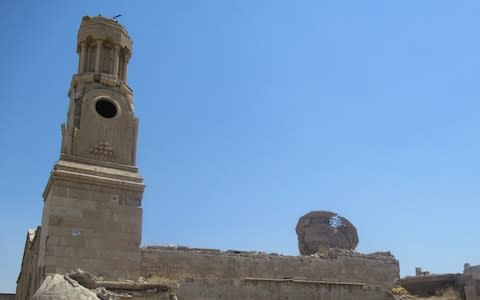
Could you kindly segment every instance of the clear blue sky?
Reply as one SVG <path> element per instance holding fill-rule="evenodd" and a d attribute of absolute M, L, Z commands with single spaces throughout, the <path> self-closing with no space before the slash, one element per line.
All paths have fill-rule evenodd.
<path fill-rule="evenodd" d="M 76 36 L 82 15 L 123 15 L 119 20 L 127 28 L 135 43 L 129 70 L 129 84 L 134 90 L 136 113 L 140 120 L 138 165 L 148 187 L 144 195 L 143 245 L 172 244 L 226 249 L 257 250 L 295 255 L 298 251 L 294 228 L 299 217 L 312 210 L 332 210 L 349 219 L 359 229 L 359 252 L 391 251 L 400 261 L 402 275 L 412 274 L 416 265 L 435 273 L 462 272 L 464 262 L 480 264 L 478 235 L 480 204 L 480 117 L 480 1 L 407 0 L 397 1 L 265 1 L 261 0 L 215 1 L 2 1 L 0 71 L 1 96 L 0 157 L 2 204 L 0 223 L 0 292 L 14 291 L 27 230 L 41 223 L 42 195 L 50 171 L 60 154 L 60 125 L 66 117 L 70 79 L 77 67 Z"/>

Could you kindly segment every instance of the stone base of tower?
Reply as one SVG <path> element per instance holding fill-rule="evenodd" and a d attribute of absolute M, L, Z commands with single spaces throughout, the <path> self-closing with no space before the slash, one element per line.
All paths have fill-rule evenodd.
<path fill-rule="evenodd" d="M 45 202 L 42 221 L 42 234 L 39 245 L 38 264 L 42 277 L 49 273 L 66 273 L 76 268 L 80 268 L 95 275 L 115 279 L 137 279 L 139 275 L 142 211 L 141 203 L 144 186 L 141 178 L 134 168 L 120 169 L 116 167 L 101 166 L 78 162 L 60 160 L 55 166 L 44 194 Z"/>

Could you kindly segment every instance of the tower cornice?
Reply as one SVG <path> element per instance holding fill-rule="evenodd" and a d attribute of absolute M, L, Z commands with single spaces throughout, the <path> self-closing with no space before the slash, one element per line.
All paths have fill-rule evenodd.
<path fill-rule="evenodd" d="M 66 180 L 80 183 L 91 184 L 99 186 L 105 186 L 111 188 L 117 188 L 123 190 L 142 192 L 144 191 L 145 185 L 143 182 L 143 178 L 134 170 L 119 169 L 118 167 L 113 167 L 94 165 L 83 162 L 78 162 L 63 160 L 64 159 L 58 161 L 51 172 L 50 177 L 43 194 L 44 199 L 46 199 L 55 180 Z"/>
<path fill-rule="evenodd" d="M 100 16 L 92 17 L 87 16 L 83 17 L 77 37 L 79 47 L 82 42 L 86 42 L 92 40 L 105 40 L 118 45 L 123 48 L 127 48 L 131 53 L 132 45 L 132 41 L 128 33 L 124 27 L 114 20 Z"/>

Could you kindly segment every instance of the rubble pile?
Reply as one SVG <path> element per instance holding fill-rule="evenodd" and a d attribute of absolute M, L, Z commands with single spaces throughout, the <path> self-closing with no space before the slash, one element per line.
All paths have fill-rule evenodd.
<path fill-rule="evenodd" d="M 133 299 L 139 297 L 143 297 L 154 294 L 158 295 L 158 299 L 173 300 L 177 299 L 173 286 L 162 284 L 150 284 L 141 278 L 137 282 L 131 281 L 114 282 L 108 281 L 104 281 L 99 277 L 94 277 L 89 273 L 78 269 L 75 271 L 64 275 L 56 274 L 48 275 L 39 288 L 32 297 L 32 300 L 63 300 L 67 299 L 84 300 L 116 300 Z"/>

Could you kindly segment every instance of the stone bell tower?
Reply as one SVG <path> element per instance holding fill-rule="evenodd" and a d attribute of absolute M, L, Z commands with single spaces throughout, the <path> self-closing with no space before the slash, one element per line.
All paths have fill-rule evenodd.
<path fill-rule="evenodd" d="M 79 29 L 77 41 L 77 50 L 79 57 L 78 73 L 73 75 L 68 95 L 70 99 L 66 124 L 62 124 L 62 142 L 60 159 L 54 167 L 44 192 L 44 203 L 38 259 L 37 271 L 42 278 L 48 273 L 58 273 L 67 272 L 78 267 L 91 273 L 109 278 L 122 279 L 137 279 L 139 275 L 142 212 L 141 204 L 144 187 L 143 180 L 135 166 L 138 120 L 135 116 L 131 89 L 127 84 L 127 68 L 132 49 L 132 42 L 126 30 L 114 20 L 99 16 L 97 17 L 84 17 Z"/>

